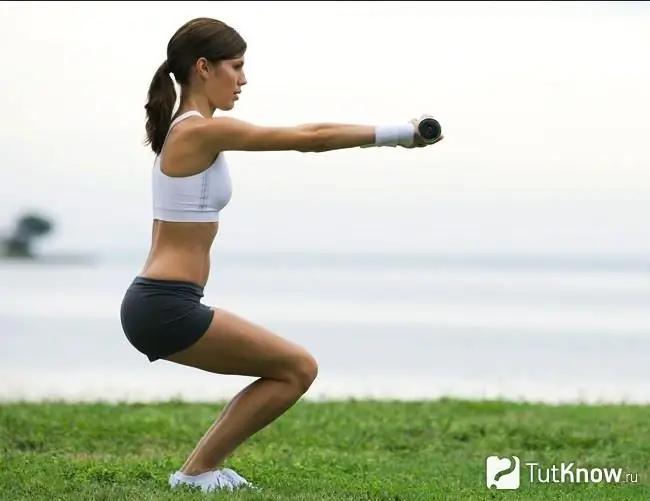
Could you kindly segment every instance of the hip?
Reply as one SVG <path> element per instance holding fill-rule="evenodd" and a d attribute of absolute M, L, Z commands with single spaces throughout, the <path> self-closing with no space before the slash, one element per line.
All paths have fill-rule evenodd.
<path fill-rule="evenodd" d="M 204 287 L 200 284 L 185 280 L 159 279 L 137 275 L 126 290 L 121 303 L 121 314 L 123 319 L 129 318 L 134 319 L 149 317 L 147 322 L 166 323 L 173 319 L 180 318 L 202 305 L 202 299 L 204 295 Z"/>
<path fill-rule="evenodd" d="M 203 286 L 189 281 L 181 280 L 159 279 L 137 276 L 127 288 L 122 301 L 120 311 L 121 322 L 124 333 L 133 346 L 153 360 L 182 349 L 203 335 L 212 320 L 213 309 L 202 303 L 203 293 Z"/>

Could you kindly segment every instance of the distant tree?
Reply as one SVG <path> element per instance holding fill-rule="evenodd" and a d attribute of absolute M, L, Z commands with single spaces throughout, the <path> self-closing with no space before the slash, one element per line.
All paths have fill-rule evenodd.
<path fill-rule="evenodd" d="M 50 234 L 54 228 L 54 223 L 48 218 L 40 214 L 28 213 L 21 216 L 17 221 L 12 234 L 4 240 L 4 254 L 13 257 L 34 257 L 32 246 L 34 242 L 37 238 Z"/>

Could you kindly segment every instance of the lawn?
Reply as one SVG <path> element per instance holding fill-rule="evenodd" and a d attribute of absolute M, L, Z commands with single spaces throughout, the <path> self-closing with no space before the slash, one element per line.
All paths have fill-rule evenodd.
<path fill-rule="evenodd" d="M 227 464 L 263 490 L 210 494 L 209 499 L 306 501 L 421 500 L 580 500 L 599 501 L 650 499 L 650 406 L 540 405 L 500 402 L 474 402 L 445 400 L 422 402 L 351 401 L 323 402 L 301 401 L 285 415 L 242 446 Z M 152 501 L 206 499 L 206 493 L 169 490 L 168 475 L 178 468 L 223 405 L 171 402 L 158 404 L 115 404 L 13 403 L 0 405 L 0 497 L 3 501 L 148 500 Z M 545 469 L 573 462 L 576 468 L 622 468 L 621 482 L 579 483 L 530 483 L 528 462 L 535 462 Z M 518 490 L 489 490 L 486 485 L 486 456 L 495 454 L 500 456 L 517 455 L 521 461 L 521 482 Z"/>

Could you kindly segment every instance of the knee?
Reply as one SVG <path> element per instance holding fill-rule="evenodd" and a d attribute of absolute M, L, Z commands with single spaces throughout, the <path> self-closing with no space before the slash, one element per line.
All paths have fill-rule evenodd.
<path fill-rule="evenodd" d="M 294 382 L 299 389 L 301 393 L 307 392 L 318 375 L 318 364 L 314 357 L 309 353 L 305 351 L 297 355 L 294 360 L 293 366 L 290 372 L 292 381 Z"/>

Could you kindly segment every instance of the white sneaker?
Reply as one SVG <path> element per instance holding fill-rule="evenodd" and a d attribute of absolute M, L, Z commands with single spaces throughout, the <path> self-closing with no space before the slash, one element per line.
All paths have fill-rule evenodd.
<path fill-rule="evenodd" d="M 200 488 L 204 492 L 211 492 L 222 489 L 233 490 L 235 487 L 230 479 L 230 477 L 220 470 L 209 471 L 199 475 L 193 476 L 186 475 L 179 471 L 176 472 L 170 475 L 169 483 L 172 488 L 182 484 Z"/>
<path fill-rule="evenodd" d="M 233 470 L 229 468 L 224 468 L 220 471 L 222 471 L 224 476 L 230 481 L 231 485 L 235 488 L 247 487 L 255 490 L 259 490 L 259 488 L 254 486 L 253 484 L 244 478 Z"/>

